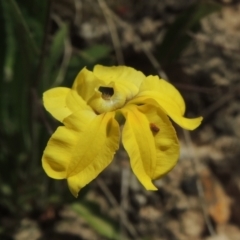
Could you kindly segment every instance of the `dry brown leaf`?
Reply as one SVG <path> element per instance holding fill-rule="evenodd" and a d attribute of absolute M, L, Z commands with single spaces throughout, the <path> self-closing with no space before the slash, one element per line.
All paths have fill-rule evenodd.
<path fill-rule="evenodd" d="M 203 186 L 205 199 L 207 204 L 207 209 L 209 214 L 215 222 L 215 223 L 220 224 L 225 224 L 229 221 L 231 213 L 230 209 L 231 205 L 231 201 L 227 194 L 225 192 L 221 184 L 212 174 L 206 167 L 200 174 L 200 176 Z"/>

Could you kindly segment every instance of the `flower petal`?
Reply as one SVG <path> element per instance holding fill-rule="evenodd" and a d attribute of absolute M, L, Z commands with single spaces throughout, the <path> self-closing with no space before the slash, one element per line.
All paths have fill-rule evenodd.
<path fill-rule="evenodd" d="M 92 97 L 95 93 L 95 90 L 102 84 L 104 84 L 105 83 L 96 78 L 96 76 L 90 71 L 85 68 L 83 68 L 79 73 L 76 78 L 72 87 L 72 89 L 77 91 L 78 93 L 82 98 L 85 102 L 88 102 Z"/>
<path fill-rule="evenodd" d="M 158 97 L 156 94 L 149 92 L 149 96 L 139 97 L 133 99 L 129 104 L 147 104 L 155 106 L 161 109 L 175 122 L 180 126 L 185 129 L 189 130 L 193 130 L 197 128 L 201 123 L 203 119 L 202 117 L 193 118 L 193 119 L 186 118 L 180 115 L 179 109 L 169 103 L 168 102 L 158 98 Z M 159 101 L 161 101 L 161 105 L 160 106 Z"/>
<path fill-rule="evenodd" d="M 200 125 L 203 118 L 201 117 L 190 119 L 183 117 L 185 110 L 185 104 L 183 99 L 180 94 L 172 85 L 168 83 L 164 80 L 159 80 L 158 77 L 148 76 L 141 86 L 139 94 L 128 103 L 131 104 L 148 104 L 153 105 L 160 108 L 174 121 L 183 128 L 190 130 L 194 130 L 196 128 Z"/>
<path fill-rule="evenodd" d="M 43 167 L 48 176 L 57 179 L 62 179 L 67 177 L 67 170 L 72 158 L 73 153 L 76 149 L 77 144 L 79 139 L 79 132 L 83 132 L 87 128 L 89 124 L 97 115 L 92 111 L 82 110 L 74 113 L 64 119 L 63 122 L 67 127 L 62 126 L 57 129 L 52 136 L 49 141 L 43 155 L 42 161 Z"/>
<path fill-rule="evenodd" d="M 117 122 L 114 118 L 114 112 L 109 112 L 109 113 L 98 115 L 90 122 L 83 132 L 78 132 L 78 139 L 74 149 L 72 152 L 72 156 L 68 166 L 67 173 L 68 183 L 70 190 L 74 196 L 78 195 L 79 190 L 95 178 L 105 168 L 109 165 L 112 160 L 115 153 L 119 146 L 119 142 L 120 134 L 119 126 Z M 72 121 L 72 117 L 64 120 L 67 122 Z M 67 123 L 73 125 L 75 123 Z"/>
<path fill-rule="evenodd" d="M 138 96 L 144 96 L 148 95 L 149 91 L 154 93 L 158 96 L 159 100 L 159 105 L 161 105 L 161 100 L 164 100 L 164 104 L 167 103 L 176 106 L 176 107 L 182 116 L 185 112 L 185 103 L 181 95 L 177 89 L 171 84 L 164 80 L 159 78 L 158 76 L 148 76 L 142 84 L 140 88 L 140 90 Z"/>
<path fill-rule="evenodd" d="M 154 139 L 151 131 L 149 126 L 149 122 L 147 118 L 144 114 L 139 111 L 137 107 L 133 105 L 129 105 L 121 110 L 122 114 L 125 116 L 126 120 L 125 124 L 123 128 L 122 137 L 123 145 L 127 152 L 130 158 L 130 162 L 134 173 L 147 190 L 157 190 L 157 188 L 153 185 L 151 176 L 153 175 L 156 167 L 156 151 Z"/>
<path fill-rule="evenodd" d="M 118 85 L 118 89 L 119 88 L 124 92 L 127 97 L 127 100 L 130 99 L 138 93 L 140 85 L 146 77 L 145 76 L 142 72 L 135 70 L 134 68 L 123 66 L 107 67 L 99 65 L 95 65 L 93 72 L 96 77 L 101 80 L 107 85 L 113 82 Z"/>
<path fill-rule="evenodd" d="M 80 110 L 83 111 L 91 111 L 93 112 L 92 108 L 86 103 L 84 99 L 80 96 L 76 90 L 70 90 L 66 98 L 66 104 L 69 109 L 74 113 Z"/>
<path fill-rule="evenodd" d="M 75 131 L 62 126 L 57 129 L 48 142 L 47 146 L 44 151 L 42 159 L 42 162 L 43 168 L 49 177 L 56 179 L 62 179 L 66 178 L 67 174 L 67 169 L 72 156 L 72 152 L 74 151 L 77 141 L 78 137 L 78 133 Z"/>
<path fill-rule="evenodd" d="M 61 122 L 63 121 L 63 119 L 70 115 L 73 112 L 67 107 L 66 102 L 66 98 L 69 93 L 71 89 L 62 87 L 57 87 L 44 92 L 43 97 L 43 102 L 44 106 L 48 112 L 50 112 L 52 116 Z"/>
<path fill-rule="evenodd" d="M 132 83 L 138 87 L 139 88 L 142 82 L 146 77 L 141 71 L 138 71 L 133 68 L 124 66 L 118 66 L 108 67 L 100 65 L 96 65 L 94 68 L 93 72 L 96 77 L 102 80 L 107 84 L 113 81 L 127 81 Z"/>
<path fill-rule="evenodd" d="M 162 111 L 152 106 L 146 105 L 138 107 L 141 112 L 144 113 L 151 125 L 152 123 L 154 127 L 153 130 L 153 135 L 157 152 L 157 159 L 155 168 L 151 175 L 151 179 L 157 179 L 161 177 L 167 173 L 176 165 L 179 155 L 179 145 L 177 136 L 175 130 L 172 125 L 172 124 L 166 114 Z M 156 132 L 155 127 L 157 130 Z"/>

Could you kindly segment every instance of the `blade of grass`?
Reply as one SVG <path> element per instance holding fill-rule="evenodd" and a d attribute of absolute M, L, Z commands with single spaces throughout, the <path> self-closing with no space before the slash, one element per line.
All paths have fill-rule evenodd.
<path fill-rule="evenodd" d="M 119 230 L 117 227 L 117 224 L 113 219 L 107 218 L 105 214 L 104 215 L 100 212 L 99 207 L 96 203 L 91 202 L 86 200 L 79 203 L 75 203 L 71 205 L 71 208 L 88 222 L 91 227 L 95 230 L 101 235 L 108 238 L 113 240 L 115 239 L 119 239 L 120 235 Z"/>
<path fill-rule="evenodd" d="M 8 0 L 8 3 L 10 7 L 12 15 L 13 18 L 15 23 L 19 28 L 21 32 L 22 36 L 24 36 L 24 39 L 28 45 L 28 48 L 32 50 L 35 55 L 37 55 L 39 54 L 39 50 L 36 44 L 28 27 L 19 8 L 17 4 L 14 0 Z"/>

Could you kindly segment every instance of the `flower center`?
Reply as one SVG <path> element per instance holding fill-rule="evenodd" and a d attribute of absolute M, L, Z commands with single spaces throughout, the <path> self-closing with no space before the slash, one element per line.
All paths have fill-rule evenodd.
<path fill-rule="evenodd" d="M 110 87 L 104 87 L 100 86 L 98 89 L 102 94 L 102 98 L 105 100 L 110 100 L 114 93 L 114 89 Z"/>
<path fill-rule="evenodd" d="M 126 94 L 125 96 L 123 86 L 122 88 L 113 83 L 108 84 L 110 85 L 105 86 L 101 86 L 101 85 L 95 88 L 95 93 L 90 99 L 88 102 L 88 106 L 89 105 L 93 108 L 96 113 L 100 114 L 106 112 L 113 111 L 119 108 L 123 107 L 126 101 Z"/>

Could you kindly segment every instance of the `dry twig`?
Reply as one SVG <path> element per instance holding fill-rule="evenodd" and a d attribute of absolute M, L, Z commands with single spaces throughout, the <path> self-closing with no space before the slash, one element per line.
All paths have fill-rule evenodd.
<path fill-rule="evenodd" d="M 106 197 L 109 201 L 113 208 L 114 207 L 117 211 L 118 215 L 124 220 L 121 222 L 128 231 L 134 238 L 135 239 L 140 239 L 137 232 L 135 228 L 127 218 L 125 211 L 122 211 L 122 210 L 117 201 L 107 186 L 103 180 L 99 177 L 97 180 L 97 183 L 101 190 L 102 190 Z"/>
<path fill-rule="evenodd" d="M 223 50 L 233 52 L 231 53 L 239 55 L 240 49 L 236 49 L 225 46 L 219 43 L 217 43 L 208 38 L 202 34 L 195 34 L 195 33 L 191 31 L 187 31 L 186 34 L 190 37 L 195 40 L 203 43 Z"/>
<path fill-rule="evenodd" d="M 129 164 L 125 164 L 124 159 L 123 161 L 122 167 L 121 184 L 121 203 L 120 207 L 121 209 L 120 214 L 120 218 L 122 219 L 120 228 L 121 230 L 121 237 L 124 238 L 125 238 L 124 230 L 126 219 L 127 219 L 126 212 L 128 208 L 128 200 L 129 184 L 129 180 L 131 172 L 130 173 L 130 168 Z"/>
<path fill-rule="evenodd" d="M 106 5 L 105 4 L 105 8 L 108 9 L 109 16 L 116 22 L 116 24 L 123 28 L 127 29 L 133 33 L 134 35 L 134 41 L 141 49 L 149 60 L 150 62 L 157 71 L 160 77 L 166 79 L 168 79 L 166 74 L 165 73 L 162 69 L 161 66 L 158 61 L 152 53 L 148 48 L 144 42 L 143 42 L 139 36 L 135 31 L 132 26 L 124 21 L 120 18 Z M 103 1 L 105 0 L 100 0 Z"/>
<path fill-rule="evenodd" d="M 202 183 L 199 177 L 197 166 L 197 159 L 196 154 L 193 149 L 192 141 L 190 133 L 186 130 L 183 130 L 184 138 L 187 146 L 189 150 L 189 156 L 192 163 L 193 168 L 197 177 L 197 184 L 198 196 L 199 200 L 202 210 L 205 222 L 209 231 L 210 235 L 215 236 L 216 234 L 216 233 L 213 226 L 208 214 L 206 206 L 205 195 L 204 197 L 203 187 Z"/>
<path fill-rule="evenodd" d="M 80 0 L 74 0 L 75 9 L 75 13 L 74 24 L 77 26 L 81 21 L 81 14 L 80 14 L 82 11 L 82 1 Z"/>
<path fill-rule="evenodd" d="M 59 69 L 58 74 L 52 86 L 53 87 L 60 85 L 63 81 L 65 77 L 67 70 L 68 67 L 71 59 L 72 53 L 72 47 L 69 38 L 69 36 L 67 36 L 64 40 L 64 50 L 63 59 L 61 63 L 61 65 Z M 57 15 L 53 14 L 53 18 L 58 25 L 59 26 L 60 26 L 64 23 L 62 21 Z"/>
<path fill-rule="evenodd" d="M 208 118 L 211 114 L 220 108 L 225 104 L 229 102 L 232 99 L 238 94 L 239 94 L 240 90 L 240 85 L 238 85 L 233 89 L 231 89 L 228 93 L 223 96 L 222 96 L 215 102 L 205 110 L 203 114 L 204 118 L 204 119 Z"/>
<path fill-rule="evenodd" d="M 98 0 L 99 5 L 102 11 L 107 23 L 111 37 L 112 41 L 114 47 L 117 60 L 119 65 L 124 65 L 124 57 L 122 51 L 121 43 L 118 35 L 116 26 L 112 18 L 112 13 L 110 9 L 104 0 Z"/>

